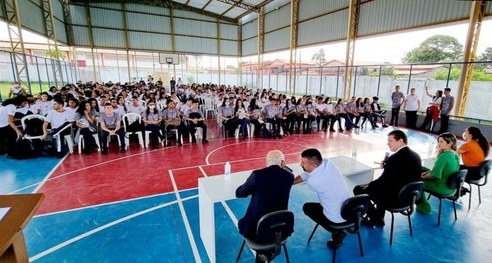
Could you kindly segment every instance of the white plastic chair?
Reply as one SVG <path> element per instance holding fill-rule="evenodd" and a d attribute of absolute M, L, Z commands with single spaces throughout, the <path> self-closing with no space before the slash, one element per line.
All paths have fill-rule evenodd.
<path fill-rule="evenodd" d="M 36 119 L 40 119 L 44 124 L 45 118 L 43 115 L 33 114 L 32 115 L 28 115 L 23 117 L 21 120 L 22 127 L 25 132 L 26 128 L 26 122 L 27 120 Z M 43 134 L 42 134 L 38 136 L 31 136 L 26 134 L 23 138 L 31 140 L 36 139 L 43 139 Z M 42 130 L 42 127 L 41 128 Z"/>
<path fill-rule="evenodd" d="M 83 136 L 79 135 L 78 140 L 78 151 L 80 155 L 84 146 L 84 140 Z M 97 134 L 93 134 L 93 136 L 98 147 L 97 151 L 100 151 L 101 148 L 98 134 L 96 133 Z"/>
<path fill-rule="evenodd" d="M 142 119 L 140 115 L 135 113 L 128 113 L 124 115 L 123 115 L 122 119 L 125 133 L 125 140 L 127 147 L 129 144 L 129 137 L 131 133 L 135 133 L 138 137 L 141 148 L 145 148 L 144 144 L 142 131 L 131 132 L 127 132 L 127 123 L 129 125 L 135 122 L 142 123 Z"/>
<path fill-rule="evenodd" d="M 71 129 L 71 125 L 66 125 L 66 126 L 57 132 L 58 133 L 53 134 L 53 138 L 57 139 L 56 140 L 57 152 L 61 152 L 62 148 L 61 150 L 62 143 L 61 142 L 60 133 L 68 129 Z M 69 150 L 70 154 L 73 154 L 73 150 L 74 144 L 71 133 L 66 135 L 65 134 L 64 138 L 67 143 Z"/>
<path fill-rule="evenodd" d="M 149 146 L 150 141 L 150 137 L 151 131 L 147 130 L 145 130 L 145 147 L 148 148 Z M 162 146 L 164 146 L 164 141 L 159 138 L 158 139 Z M 162 131 L 160 131 L 161 136 L 162 135 Z M 177 131 L 176 129 L 176 133 L 177 135 Z"/>

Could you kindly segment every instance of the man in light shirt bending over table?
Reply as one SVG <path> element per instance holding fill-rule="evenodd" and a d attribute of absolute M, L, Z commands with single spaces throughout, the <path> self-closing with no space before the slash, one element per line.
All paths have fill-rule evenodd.
<path fill-rule="evenodd" d="M 327 243 L 328 247 L 333 248 L 340 247 L 346 234 L 342 231 L 335 230 L 331 226 L 345 221 L 340 214 L 342 203 L 352 195 L 346 185 L 342 174 L 332 161 L 326 159 L 323 160 L 320 152 L 316 149 L 307 149 L 301 153 L 301 166 L 305 172 L 294 178 L 294 185 L 305 181 L 309 188 L 318 194 L 319 202 L 309 202 L 304 204 L 303 209 L 304 213 L 310 218 L 328 231 L 332 233 L 332 238 Z"/>

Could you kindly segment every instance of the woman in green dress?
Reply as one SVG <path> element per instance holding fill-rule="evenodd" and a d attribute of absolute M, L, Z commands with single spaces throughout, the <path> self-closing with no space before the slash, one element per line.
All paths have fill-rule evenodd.
<path fill-rule="evenodd" d="M 457 140 L 454 134 L 448 133 L 444 133 L 439 135 L 437 140 L 439 153 L 432 169 L 433 170 L 423 167 L 422 179 L 424 183 L 424 190 L 428 190 L 446 195 L 451 194 L 456 190 L 448 187 L 448 178 L 454 173 L 459 171 L 459 157 L 456 152 L 457 146 Z M 420 199 L 417 203 L 417 211 L 426 214 L 431 214 L 431 206 L 424 194 L 422 194 Z"/>

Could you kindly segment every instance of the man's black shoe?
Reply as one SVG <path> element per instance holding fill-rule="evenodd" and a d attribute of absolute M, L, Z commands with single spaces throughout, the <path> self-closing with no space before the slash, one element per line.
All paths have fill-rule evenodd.
<path fill-rule="evenodd" d="M 207 139 L 203 139 L 202 142 L 203 143 L 208 143 L 208 140 Z"/>
<path fill-rule="evenodd" d="M 332 249 L 336 249 L 342 246 L 342 243 L 340 242 L 335 242 L 335 241 L 331 239 L 327 241 L 327 246 Z"/>
<path fill-rule="evenodd" d="M 371 220 L 370 218 L 366 217 L 364 217 L 362 221 L 362 225 L 370 227 L 383 227 L 385 225 L 384 220 Z"/>

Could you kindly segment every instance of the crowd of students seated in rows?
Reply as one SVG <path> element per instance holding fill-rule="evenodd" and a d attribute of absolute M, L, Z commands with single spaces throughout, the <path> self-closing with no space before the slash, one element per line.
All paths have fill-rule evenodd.
<path fill-rule="evenodd" d="M 343 119 L 347 130 L 356 128 L 368 121 L 374 129 L 379 126 L 375 123 L 379 117 L 384 128 L 384 113 L 379 106 L 377 97 L 363 99 L 354 97 L 346 104 L 340 99 L 333 104 L 330 98 L 306 96 L 289 98 L 285 95 L 279 95 L 267 90 L 256 91 L 243 87 L 207 84 L 182 85 L 168 94 L 160 81 L 156 83 L 141 82 L 122 85 L 109 82 L 105 84 L 93 83 L 81 83 L 66 85 L 60 89 L 53 87 L 35 97 L 29 94 L 15 82 L 9 95 L 10 99 L 3 102 L 0 111 L 0 153 L 4 154 L 14 147 L 17 138 L 21 138 L 27 132 L 21 130 L 19 121 L 25 116 L 32 114 L 44 116 L 44 122 L 41 136 L 43 140 L 54 134 L 62 138 L 69 133 L 81 135 L 84 140 L 83 153 L 88 154 L 100 147 L 103 154 L 108 152 L 108 137 L 114 135 L 119 137 L 121 152 L 126 150 L 125 136 L 127 132 L 150 131 L 150 146 L 155 149 L 161 141 L 169 145 L 171 137 L 175 137 L 176 144 L 181 145 L 185 134 L 189 133 L 191 142 L 196 142 L 197 127 L 201 129 L 203 143 L 207 143 L 207 126 L 205 122 L 205 113 L 210 111 L 214 113 L 220 126 L 224 128 L 225 136 L 232 136 L 237 129 L 242 136 L 264 136 L 278 138 L 296 133 L 311 133 L 315 122 L 318 130 L 335 132 L 335 124 L 338 120 L 338 130 L 343 131 L 341 119 Z M 123 117 L 129 114 L 137 115 L 140 122 L 124 123 Z M 100 138 L 101 144 L 97 147 L 96 138 Z M 65 129 L 68 125 L 72 129 Z"/>

